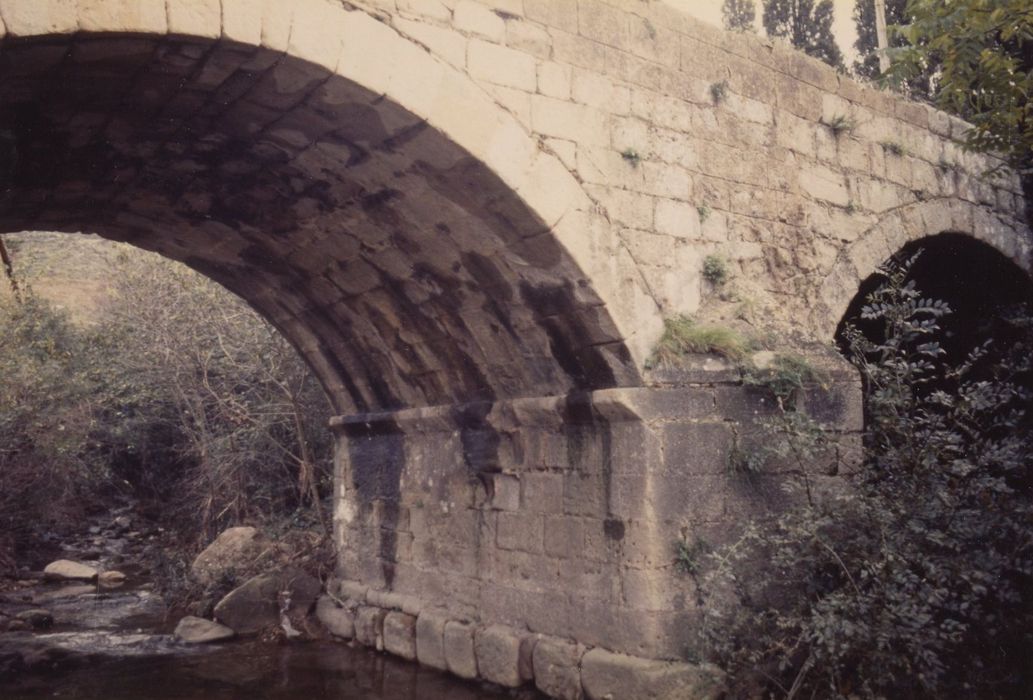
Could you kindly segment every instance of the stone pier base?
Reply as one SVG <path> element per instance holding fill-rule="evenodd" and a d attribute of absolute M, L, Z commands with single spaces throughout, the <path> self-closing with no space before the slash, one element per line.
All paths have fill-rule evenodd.
<path fill-rule="evenodd" d="M 332 421 L 338 438 L 335 521 L 341 586 L 334 596 L 354 618 L 354 637 L 361 642 L 468 678 L 479 677 L 511 688 L 532 682 L 552 697 L 662 698 L 667 683 L 699 688 L 698 697 L 707 697 L 714 677 L 710 670 L 683 662 L 698 657 L 697 632 L 700 611 L 693 580 L 675 568 L 676 543 L 703 541 L 713 545 L 729 540 L 745 520 L 779 512 L 786 500 L 778 461 L 745 479 L 737 465 L 752 452 L 765 449 L 765 420 L 777 412 L 772 394 L 743 384 L 738 370 L 710 362 L 690 371 L 656 373 L 653 386 L 342 417 Z M 861 387 L 851 367 L 832 364 L 825 385 L 802 392 L 796 405 L 840 435 L 839 447 L 814 465 L 813 479 L 835 485 L 841 465 L 855 459 L 861 420 Z"/>

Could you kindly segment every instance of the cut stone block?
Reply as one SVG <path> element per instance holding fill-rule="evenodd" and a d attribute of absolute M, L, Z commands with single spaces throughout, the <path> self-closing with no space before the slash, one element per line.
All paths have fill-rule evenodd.
<path fill-rule="evenodd" d="M 445 627 L 448 621 L 443 613 L 424 612 L 419 615 L 416 625 L 417 660 L 423 665 L 440 670 L 448 670 L 444 644 L 445 632 Z"/>
<path fill-rule="evenodd" d="M 379 608 L 367 606 L 358 607 L 355 622 L 355 639 L 368 647 L 376 648 L 379 652 L 384 649 L 383 636 L 383 624 L 385 616 L 385 611 Z"/>
<path fill-rule="evenodd" d="M 715 700 L 724 696 L 725 690 L 722 673 L 714 666 L 650 660 L 613 653 L 597 648 L 586 653 L 581 660 L 581 677 L 585 694 L 589 700 L 614 700 L 626 698 L 637 700 Z"/>
<path fill-rule="evenodd" d="M 474 625 L 453 621 L 445 623 L 444 632 L 444 651 L 448 670 L 457 676 L 468 679 L 474 679 L 478 677 L 478 671 L 474 640 Z"/>
<path fill-rule="evenodd" d="M 416 617 L 400 612 L 390 612 L 384 617 L 383 628 L 384 649 L 389 652 L 407 660 L 415 660 L 417 655 L 416 640 Z"/>

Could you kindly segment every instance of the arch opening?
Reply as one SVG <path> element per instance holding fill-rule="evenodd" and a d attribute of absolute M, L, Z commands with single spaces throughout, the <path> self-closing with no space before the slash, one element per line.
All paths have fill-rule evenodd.
<path fill-rule="evenodd" d="M 945 352 L 943 362 L 948 365 L 960 365 L 973 349 L 990 338 L 1005 347 L 1018 339 L 1018 330 L 1007 320 L 1023 308 L 1033 309 L 1033 285 L 1027 273 L 993 247 L 966 234 L 943 233 L 909 242 L 894 255 L 899 260 L 915 259 L 909 270 L 908 278 L 925 298 L 947 302 L 952 312 L 940 320 L 941 332 L 937 339 Z M 861 312 L 869 297 L 885 280 L 877 271 L 863 281 L 839 323 L 835 337 L 839 350 L 849 356 L 849 345 L 844 333 L 848 324 L 856 327 L 868 338 L 876 342 L 884 340 L 880 321 L 861 319 Z"/>
<path fill-rule="evenodd" d="M 313 63 L 257 46 L 194 38 L 81 34 L 5 40 L 0 55 L 0 148 L 6 154 L 0 216 L 1 232 L 44 230 L 94 233 L 181 260 L 239 295 L 282 332 L 314 369 L 340 414 L 531 396 L 549 396 L 634 383 L 637 370 L 601 298 L 542 216 L 485 164 L 403 104 Z"/>

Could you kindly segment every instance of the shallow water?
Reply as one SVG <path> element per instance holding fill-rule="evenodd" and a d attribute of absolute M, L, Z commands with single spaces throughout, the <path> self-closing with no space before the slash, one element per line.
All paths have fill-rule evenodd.
<path fill-rule="evenodd" d="M 0 612 L 10 615 L 32 608 L 45 608 L 53 614 L 53 626 L 41 631 L 0 632 L 0 700 L 38 700 L 58 698 L 72 700 L 423 700 L 495 700 L 503 698 L 539 699 L 544 697 L 530 690 L 510 691 L 461 679 L 368 649 L 330 641 L 285 643 L 235 640 L 219 645 L 187 645 L 169 635 L 174 621 L 167 618 L 164 600 L 150 589 L 149 576 L 126 561 L 114 562 L 114 555 L 126 551 L 129 560 L 138 559 L 141 542 L 93 535 L 64 548 L 63 554 L 73 560 L 87 546 L 99 550 L 97 564 L 102 570 L 117 567 L 129 575 L 129 584 L 108 590 L 91 584 L 30 581 L 0 591 Z M 3 673 L 12 652 L 27 660 L 19 671 Z"/>
<path fill-rule="evenodd" d="M 167 655 L 154 658 L 86 659 L 59 674 L 36 675 L 21 679 L 17 687 L 0 688 L 0 696 L 6 700 L 41 700 L 46 697 L 73 700 L 290 700 L 492 700 L 503 698 L 541 698 L 530 691 L 511 692 L 453 678 L 438 672 L 360 648 L 326 642 L 282 645 L 236 643 L 188 655 Z"/>

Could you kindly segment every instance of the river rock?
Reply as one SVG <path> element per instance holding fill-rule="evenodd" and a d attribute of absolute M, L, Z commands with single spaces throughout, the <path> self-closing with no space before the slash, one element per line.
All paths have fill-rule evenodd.
<path fill-rule="evenodd" d="M 234 630 L 224 625 L 197 617 L 189 616 L 180 620 L 175 629 L 174 636 L 185 643 L 198 644 L 209 643 L 227 640 L 235 636 Z"/>
<path fill-rule="evenodd" d="M 124 584 L 127 578 L 125 574 L 119 571 L 113 571 L 104 571 L 98 575 L 98 583 L 103 587 L 108 588 L 112 588 L 120 586 Z"/>
<path fill-rule="evenodd" d="M 252 578 L 223 597 L 215 607 L 214 612 L 216 619 L 229 627 L 239 634 L 252 634 L 279 623 L 279 608 L 278 597 L 281 581 L 279 576 L 264 574 Z"/>
<path fill-rule="evenodd" d="M 44 577 L 53 580 L 92 580 L 96 578 L 98 573 L 95 568 L 80 563 L 68 560 L 57 560 L 47 565 L 44 570 Z"/>
<path fill-rule="evenodd" d="M 212 585 L 235 571 L 246 569 L 263 550 L 263 542 L 260 534 L 255 527 L 233 527 L 224 531 L 204 550 L 196 557 L 191 567 L 191 573 L 195 580 L 204 585 Z"/>
<path fill-rule="evenodd" d="M 318 580 L 298 569 L 290 569 L 274 574 L 262 574 L 254 577 L 229 593 L 216 605 L 214 612 L 217 619 L 230 627 L 239 634 L 250 634 L 280 624 L 281 592 L 289 599 L 289 610 L 304 615 L 311 609 L 321 591 L 321 586 Z"/>
<path fill-rule="evenodd" d="M 50 611 L 43 609 L 31 609 L 18 613 L 14 618 L 24 621 L 33 628 L 39 629 L 51 627 L 54 620 Z"/>

